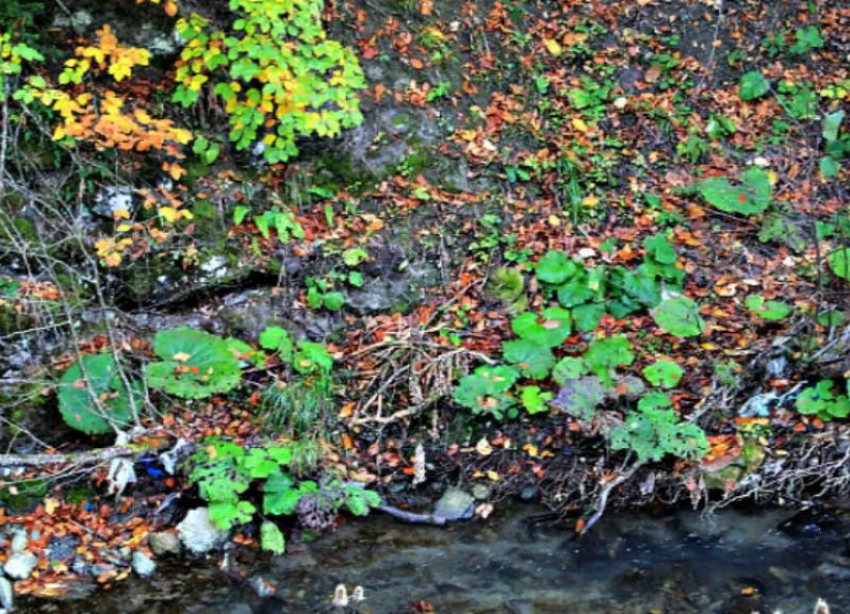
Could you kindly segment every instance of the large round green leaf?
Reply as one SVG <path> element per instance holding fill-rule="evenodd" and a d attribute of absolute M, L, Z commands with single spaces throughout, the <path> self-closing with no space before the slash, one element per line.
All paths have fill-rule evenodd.
<path fill-rule="evenodd" d="M 698 184 L 698 188 L 701 194 L 711 205 L 724 212 L 751 215 L 760 213 L 766 210 L 771 203 L 772 191 L 768 172 L 760 168 L 752 168 L 741 174 L 741 185 L 732 185 L 726 177 L 715 177 L 706 179 Z"/>
<path fill-rule="evenodd" d="M 541 380 L 547 377 L 555 363 L 555 358 L 548 346 L 538 344 L 528 340 L 522 339 L 507 342 L 502 346 L 505 360 L 518 366 L 523 374 L 534 379 Z"/>
<path fill-rule="evenodd" d="M 537 266 L 536 272 L 537 278 L 545 283 L 556 285 L 563 283 L 577 272 L 578 268 L 576 264 L 571 260 L 563 252 L 555 250 L 551 250 L 542 257 Z"/>
<path fill-rule="evenodd" d="M 540 317 L 532 313 L 525 313 L 512 320 L 511 325 L 513 331 L 522 338 L 547 347 L 558 347 L 571 335 L 570 314 L 568 310 L 558 307 L 553 307 L 545 310 Z"/>
<path fill-rule="evenodd" d="M 238 360 L 224 339 L 201 331 L 182 327 L 158 332 L 154 340 L 154 351 L 163 360 L 148 365 L 146 371 L 148 383 L 152 388 L 158 388 L 182 398 L 200 399 L 215 394 L 228 392 L 240 384 L 241 374 Z"/>
<path fill-rule="evenodd" d="M 699 336 L 705 329 L 705 323 L 701 317 L 698 305 L 690 299 L 685 297 L 675 297 L 663 301 L 652 313 L 653 317 L 660 328 L 669 333 L 679 337 Z"/>
<path fill-rule="evenodd" d="M 844 248 L 831 253 L 828 258 L 829 265 L 835 275 L 843 279 L 850 281 L 850 248 Z"/>
<path fill-rule="evenodd" d="M 141 407 L 142 400 L 141 387 L 137 382 L 131 383 L 129 392 L 121 379 L 113 356 L 108 354 L 86 355 L 68 369 L 60 380 L 58 394 L 59 408 L 64 421 L 71 427 L 88 434 L 103 434 L 113 431 L 110 422 L 120 429 L 130 424 L 132 420 L 130 397 L 131 392 L 137 408 Z"/>

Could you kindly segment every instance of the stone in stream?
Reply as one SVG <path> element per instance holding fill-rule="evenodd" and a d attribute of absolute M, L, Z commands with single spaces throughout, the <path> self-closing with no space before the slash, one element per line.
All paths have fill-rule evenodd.
<path fill-rule="evenodd" d="M 227 533 L 216 526 L 210 520 L 208 508 L 203 507 L 190 510 L 184 519 L 177 527 L 180 540 L 185 548 L 195 554 L 205 554 L 223 545 L 227 538 Z"/>
<path fill-rule="evenodd" d="M 14 592 L 11 581 L 0 575 L 0 606 L 5 610 L 11 612 L 13 608 L 14 596 Z"/>
<path fill-rule="evenodd" d="M 30 552 L 16 552 L 7 560 L 3 568 L 7 576 L 16 580 L 23 580 L 28 579 L 38 562 L 38 558 Z"/>
<path fill-rule="evenodd" d="M 150 557 L 139 551 L 135 551 L 132 555 L 131 563 L 133 571 L 141 578 L 151 578 L 155 573 L 156 569 L 156 565 Z"/>
<path fill-rule="evenodd" d="M 446 491 L 444 495 L 437 501 L 433 516 L 440 518 L 444 518 L 447 522 L 470 519 L 474 516 L 474 506 L 475 500 L 472 495 L 460 489 L 453 487 L 449 487 Z"/>
<path fill-rule="evenodd" d="M 170 532 L 157 532 L 150 535 L 148 542 L 151 549 L 156 556 L 163 556 L 168 554 L 179 555 L 182 548 L 180 539 L 177 534 Z"/>
<path fill-rule="evenodd" d="M 14 531 L 11 544 L 11 551 L 14 553 L 20 553 L 26 551 L 29 545 L 28 541 L 27 532 L 22 529 Z"/>

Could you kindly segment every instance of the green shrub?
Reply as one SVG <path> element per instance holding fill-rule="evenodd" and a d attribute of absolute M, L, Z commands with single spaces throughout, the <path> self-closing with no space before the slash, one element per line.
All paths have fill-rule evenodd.
<path fill-rule="evenodd" d="M 262 142 L 264 158 L 271 163 L 283 162 L 297 155 L 296 138 L 316 134 L 322 137 L 338 136 L 342 128 L 355 126 L 362 122 L 357 91 L 365 87 L 365 79 L 357 57 L 351 50 L 327 38 L 321 19 L 322 5 L 321 0 L 230 0 L 230 9 L 237 17 L 227 30 L 213 30 L 208 19 L 196 14 L 178 21 L 178 31 L 186 41 L 176 75 L 178 86 L 172 98 L 187 107 L 199 100 L 201 91 L 207 84 L 222 102 L 231 126 L 229 137 L 240 151 Z"/>
<path fill-rule="evenodd" d="M 707 453 L 708 445 L 705 433 L 698 425 L 680 421 L 678 415 L 672 410 L 669 398 L 662 393 L 651 393 L 640 400 L 637 411 L 630 412 L 625 416 L 624 424 L 611 432 L 611 446 L 613 450 L 631 450 L 636 454 L 639 462 L 659 461 L 668 454 L 681 458 L 698 459 Z"/>
<path fill-rule="evenodd" d="M 83 355 L 80 360 L 69 367 L 60 380 L 58 394 L 59 408 L 64 421 L 73 428 L 88 434 L 104 434 L 113 431 L 113 427 L 123 429 L 133 422 L 131 395 L 137 411 L 142 407 L 142 386 L 137 382 L 131 382 L 129 391 L 120 377 L 117 364 L 111 354 Z"/>

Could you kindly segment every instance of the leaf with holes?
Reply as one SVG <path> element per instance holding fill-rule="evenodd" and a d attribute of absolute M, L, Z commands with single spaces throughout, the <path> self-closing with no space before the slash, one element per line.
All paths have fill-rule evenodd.
<path fill-rule="evenodd" d="M 142 389 L 140 383 L 131 381 L 129 393 L 120 375 L 113 356 L 109 354 L 83 355 L 80 361 L 70 366 L 60 379 L 58 390 L 59 409 L 64 420 L 70 427 L 88 434 L 103 434 L 113 431 L 110 422 L 120 429 L 127 427 L 132 421 L 131 395 L 137 409 L 142 407 Z"/>

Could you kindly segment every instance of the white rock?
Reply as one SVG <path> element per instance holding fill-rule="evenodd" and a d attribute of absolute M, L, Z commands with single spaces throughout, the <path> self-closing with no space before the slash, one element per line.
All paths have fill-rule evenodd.
<path fill-rule="evenodd" d="M 11 611 L 13 609 L 14 593 L 12 585 L 10 581 L 4 577 L 0 575 L 0 605 L 2 605 L 3 610 Z"/>
<path fill-rule="evenodd" d="M 142 578 L 151 578 L 155 573 L 156 569 L 156 565 L 152 559 L 140 551 L 133 552 L 131 561 L 132 567 L 135 573 Z"/>
<path fill-rule="evenodd" d="M 38 558 L 30 552 L 19 552 L 12 555 L 5 563 L 4 568 L 6 575 L 15 580 L 23 580 L 28 579 L 38 563 Z"/>
<path fill-rule="evenodd" d="M 222 545 L 227 539 L 227 533 L 216 526 L 210 520 L 208 508 L 203 507 L 189 511 L 184 519 L 177 527 L 179 537 L 185 548 L 196 554 L 204 554 Z"/>

